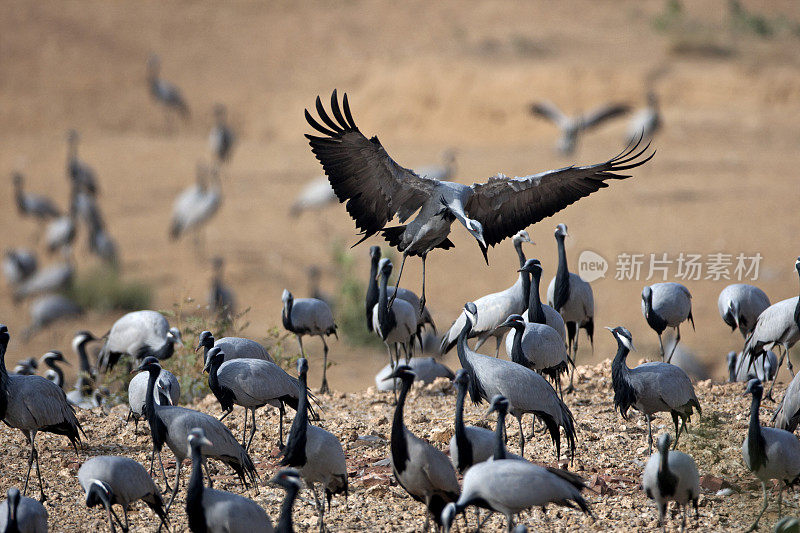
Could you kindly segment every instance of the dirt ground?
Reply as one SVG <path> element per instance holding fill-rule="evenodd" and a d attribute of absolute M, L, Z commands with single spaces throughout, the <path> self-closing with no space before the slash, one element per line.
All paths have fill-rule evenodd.
<path fill-rule="evenodd" d="M 65 133 L 70 127 L 81 131 L 80 156 L 98 172 L 101 206 L 120 251 L 122 276 L 153 287 L 153 309 L 194 308 L 206 300 L 212 255 L 225 256 L 227 281 L 236 293 L 239 309 L 248 308 L 246 335 L 261 339 L 280 322 L 280 294 L 285 287 L 302 297 L 307 291 L 306 269 L 312 264 L 321 267 L 323 290 L 336 296 L 340 280 L 331 258 L 335 242 L 348 246 L 356 241 L 354 225 L 341 205 L 291 219 L 288 206 L 305 183 L 322 174 L 302 135 L 310 131 L 301 112 L 335 88 L 348 93 L 355 120 L 366 135 L 377 134 L 395 160 L 408 167 L 437 163 L 443 149 L 458 150 L 457 182 L 472 183 L 496 174 L 523 175 L 551 168 L 603 161 L 621 150 L 627 121 L 614 121 L 585 136 L 574 156 L 565 159 L 555 152 L 556 128 L 527 114 L 530 102 L 548 98 L 568 112 L 584 111 L 611 100 L 643 105 L 649 72 L 664 71 L 654 85 L 662 104 L 664 127 L 653 144 L 658 154 L 633 175 L 528 229 L 536 244 L 525 251 L 543 261 L 545 283 L 554 274 L 557 261 L 553 230 L 559 221 L 568 224 L 567 255 L 574 272 L 582 250 L 594 250 L 610 263 L 606 277 L 594 282 L 597 329 L 593 351 L 584 340 L 577 363 L 596 363 L 613 355 L 616 346 L 601 326 L 626 325 L 643 357 L 655 357 L 659 343 L 640 313 L 640 293 L 647 280 L 647 262 L 638 280 L 614 280 L 618 254 L 701 254 L 762 255 L 757 283 L 775 301 L 797 295 L 797 222 L 800 121 L 800 42 L 796 29 L 800 8 L 796 2 L 742 2 L 747 9 L 765 14 L 777 29 L 768 39 L 734 27 L 724 0 L 687 2 L 680 23 L 658 31 L 666 2 L 532 2 L 390 1 L 232 3 L 151 1 L 127 4 L 98 1 L 34 2 L 12 0 L 0 3 L 0 172 L 24 171 L 29 190 L 48 194 L 65 208 L 68 194 Z M 454 225 L 454 251 L 432 253 L 428 265 L 428 303 L 440 328 L 447 327 L 467 301 L 504 288 L 515 280 L 516 257 L 506 241 L 490 251 L 488 268 L 471 236 Z M 223 171 L 223 206 L 208 226 L 200 255 L 189 239 L 171 243 L 166 236 L 174 197 L 193 181 L 197 160 L 208 160 L 207 138 L 215 102 L 226 103 L 238 141 L 231 163 Z M 679 280 L 673 262 L 667 280 L 684 282 L 692 293 L 696 331 L 684 327 L 682 343 L 722 379 L 727 351 L 741 347 L 741 338 L 720 321 L 715 301 L 728 279 Z M 0 319 L 13 334 L 7 363 L 58 348 L 74 360 L 69 344 L 76 329 L 105 333 L 121 313 L 94 313 L 55 325 L 23 344 L 19 334 L 28 323 L 27 303 L 15 304 L 6 286 L 0 287 Z M 348 398 L 331 398 L 329 415 L 359 399 L 387 358 L 383 350 L 355 347 L 342 340 L 331 344 L 330 384 Z M 163 76 L 181 88 L 192 111 L 190 119 L 169 123 L 148 96 L 144 63 L 152 51 L 161 56 Z M 11 193 L 0 198 L 0 247 L 35 246 L 44 265 L 52 260 L 35 240 L 37 225 L 18 216 Z M 583 428 L 582 445 L 616 439 L 588 429 L 616 427 L 619 422 L 602 427 L 579 395 L 568 401 Z M 734 514 L 727 506 L 756 500 L 707 496 L 720 530 Z M 370 240 L 348 252 L 366 282 Z M 422 277 L 419 260 L 408 262 L 402 284 L 418 291 Z M 738 465 L 725 474 L 748 482 L 737 457 L 741 430 L 725 453 Z M 310 339 L 311 384 L 319 384 L 321 345 Z M 80 273 L 94 268 L 81 232 L 76 257 Z M 729 416 L 743 429 L 746 405 L 731 396 Z M 639 505 L 629 511 L 652 526 L 653 510 Z M 613 499 L 638 492 L 632 484 L 623 484 Z M 374 526 L 376 518 L 366 507 L 358 517 Z M 279 496 L 265 490 L 271 510 L 274 514 Z M 640 440 L 641 424 L 622 434 Z M 146 442 L 140 436 L 136 453 L 143 457 Z M 388 417 L 390 408 L 379 402 L 375 408 Z M 457 367 L 454 353 L 443 360 Z"/>
<path fill-rule="evenodd" d="M 595 516 L 594 521 L 573 510 L 551 507 L 544 516 L 539 509 L 523 516 L 522 521 L 537 529 L 556 531 L 606 531 L 655 530 L 658 512 L 640 488 L 640 474 L 648 456 L 646 422 L 637 413 L 625 422 L 613 408 L 609 359 L 598 365 L 579 368 L 578 392 L 567 400 L 577 421 L 578 445 L 572 470 L 587 479 L 593 491 L 585 494 Z M 373 389 L 359 393 L 334 393 L 322 397 L 322 427 L 334 433 L 343 444 L 347 458 L 351 494 L 346 502 L 336 497 L 326 518 L 332 531 L 422 531 L 425 507 L 410 499 L 396 483 L 387 464 L 393 407 L 391 393 L 376 393 Z M 704 415 L 689 426 L 690 433 L 680 438 L 679 448 L 695 458 L 702 477 L 699 518 L 688 523 L 698 531 L 738 531 L 750 523 L 761 505 L 760 486 L 742 464 L 741 447 L 748 423 L 749 400 L 741 396 L 745 384 L 723 384 L 704 381 L 695 385 Z M 41 435 L 38 440 L 41 462 L 50 500 L 46 503 L 53 531 L 103 531 L 104 512 L 85 508 L 76 475 L 79 464 L 65 439 Z M 80 452 L 80 460 L 99 454 L 122 454 L 148 465 L 151 440 L 143 423 L 135 433 L 133 423 L 125 424 L 126 407 L 118 406 L 105 415 L 100 408 L 78 413 L 87 433 L 86 448 Z M 452 433 L 455 393 L 445 378 L 438 382 L 411 390 L 404 419 L 412 432 L 446 451 Z M 264 506 L 276 521 L 283 492 L 265 484 L 279 469 L 277 411 L 264 409 L 258 413 L 258 430 L 251 452 L 262 481 L 257 494 L 252 490 L 246 494 Z M 0 458 L 6 482 L 14 486 L 23 485 L 27 454 L 21 434 L 0 425 L 0 437 L 7 445 L 0 447 Z M 526 458 L 555 467 L 553 446 L 541 427 L 536 427 L 536 437 L 526 445 Z M 316 518 L 311 491 L 305 491 L 295 506 L 295 522 L 300 531 L 316 531 Z M 155 516 L 141 504 L 130 514 L 134 530 L 156 531 Z M 474 406 L 467 402 L 465 423 L 494 428 L 492 416 L 486 417 L 487 405 Z M 185 490 L 181 490 L 169 518 L 177 531 L 186 531 Z M 218 464 L 215 487 L 238 493 L 242 492 L 233 472 Z M 213 414 L 220 414 L 219 403 L 212 395 L 192 406 Z M 513 420 L 508 423 L 508 449 L 518 453 L 518 430 Z M 784 514 L 796 515 L 799 503 L 796 492 L 784 497 Z M 242 432 L 243 414 L 239 410 L 226 421 L 236 436 Z M 654 421 L 653 432 L 672 431 L 672 421 L 661 415 Z M 766 531 L 777 518 L 775 499 L 761 526 Z M 163 456 L 171 484 L 174 474 L 174 460 L 166 447 Z M 487 531 L 504 530 L 504 520 L 496 514 L 486 526 Z M 470 529 L 475 528 L 474 515 L 469 511 Z M 762 421 L 770 412 L 766 405 L 762 410 Z M 669 527 L 677 532 L 677 517 Z M 188 481 L 188 467 L 182 480 Z"/>

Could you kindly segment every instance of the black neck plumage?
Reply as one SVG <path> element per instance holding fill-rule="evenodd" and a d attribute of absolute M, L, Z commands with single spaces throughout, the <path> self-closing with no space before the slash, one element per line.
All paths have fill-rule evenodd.
<path fill-rule="evenodd" d="M 459 383 L 457 387 L 456 409 L 455 416 L 455 433 L 456 445 L 458 449 L 458 465 L 456 465 L 459 471 L 463 473 L 464 470 L 472 464 L 473 460 L 472 446 L 466 434 L 466 430 L 463 418 L 464 403 L 467 392 L 467 385 Z"/>
<path fill-rule="evenodd" d="M 298 377 L 299 385 L 299 396 L 296 414 L 291 427 L 284 451 L 284 456 L 280 463 L 284 466 L 301 467 L 307 463 L 306 450 L 308 423 L 308 402 L 307 379 L 307 374 L 304 370 Z"/>
<path fill-rule="evenodd" d="M 371 259 L 370 275 L 366 294 L 365 305 L 365 310 L 367 327 L 370 332 L 373 330 L 372 320 L 373 314 L 373 310 L 379 299 L 379 291 L 377 279 L 377 275 L 378 263 L 380 259 L 376 254 Z"/>
<path fill-rule="evenodd" d="M 628 379 L 629 369 L 627 365 L 626 360 L 629 350 L 623 343 L 618 340 L 618 350 L 612 363 L 612 384 L 615 392 L 614 397 L 614 405 L 620 412 L 623 418 L 627 419 L 627 411 L 636 401 L 636 394 Z"/>
<path fill-rule="evenodd" d="M 751 470 L 755 471 L 766 465 L 767 460 L 766 453 L 766 443 L 762 433 L 759 417 L 759 412 L 761 400 L 761 393 L 755 392 L 752 397 L 750 420 L 748 430 L 748 451 Z"/>
<path fill-rule="evenodd" d="M 469 375 L 469 393 L 472 402 L 476 404 L 480 403 L 482 395 L 481 388 L 477 375 L 469 359 L 467 341 L 468 336 L 472 329 L 473 325 L 469 317 L 466 317 L 465 324 L 460 333 L 457 342 L 457 353 L 461 366 L 466 370 Z"/>
<path fill-rule="evenodd" d="M 406 429 L 404 423 L 404 407 L 408 393 L 414 380 L 408 379 L 402 379 L 400 392 L 394 414 L 391 432 L 391 440 L 390 445 L 392 457 L 392 462 L 398 474 L 405 471 L 406 465 L 410 457 L 406 435 Z"/>
<path fill-rule="evenodd" d="M 201 452 L 199 444 L 192 443 L 191 450 L 192 469 L 190 479 L 187 486 L 186 509 L 190 531 L 204 533 L 208 531 L 202 501 L 204 491 L 202 465 L 203 458 Z"/>
<path fill-rule="evenodd" d="M 564 241 L 564 236 L 557 236 L 558 256 L 558 264 L 555 282 L 554 299 L 553 303 L 556 311 L 561 312 L 561 310 L 569 298 L 570 289 L 569 278 L 569 273 Z"/>

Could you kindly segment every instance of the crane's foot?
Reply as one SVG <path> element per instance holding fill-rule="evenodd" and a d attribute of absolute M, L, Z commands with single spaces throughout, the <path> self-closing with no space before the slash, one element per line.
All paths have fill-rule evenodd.
<path fill-rule="evenodd" d="M 330 390 L 327 380 L 323 380 L 323 381 L 319 390 L 320 395 L 321 394 L 327 394 L 331 391 Z"/>
<path fill-rule="evenodd" d="M 570 394 L 576 391 L 575 387 L 571 384 L 565 388 L 563 392 L 565 393 L 563 394 Z"/>

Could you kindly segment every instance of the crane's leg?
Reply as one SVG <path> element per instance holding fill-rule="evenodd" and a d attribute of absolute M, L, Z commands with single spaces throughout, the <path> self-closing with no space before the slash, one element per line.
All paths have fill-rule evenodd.
<path fill-rule="evenodd" d="M 668 355 L 665 362 L 670 363 L 673 355 L 678 343 L 679 343 L 681 337 L 680 334 L 680 327 L 676 325 L 676 338 L 672 346 L 669 356 Z"/>
<path fill-rule="evenodd" d="M 665 518 L 667 503 L 663 502 L 658 504 L 657 505 L 659 516 L 658 525 L 664 529 L 665 529 Z"/>
<path fill-rule="evenodd" d="M 648 454 L 652 454 L 652 440 L 653 442 L 652 436 L 651 423 L 651 419 L 649 415 L 645 415 L 646 421 L 647 421 L 648 431 L 648 443 L 649 449 Z"/>
<path fill-rule="evenodd" d="M 395 283 L 395 290 L 392 295 L 388 303 L 388 307 L 390 310 L 397 295 L 397 291 L 400 285 L 400 281 L 402 276 L 405 260 L 406 262 L 407 255 L 408 254 L 404 253 L 402 258 L 401 267 L 399 272 L 398 277 Z"/>
<path fill-rule="evenodd" d="M 329 351 L 324 335 L 319 335 L 322 340 L 324 348 L 323 363 L 323 376 L 320 391 L 321 395 L 327 393 L 330 391 L 327 380 L 326 375 L 328 365 L 327 361 L 328 351 Z"/>
<path fill-rule="evenodd" d="M 665 354 L 662 337 L 661 333 L 658 333 L 659 340 L 660 346 L 660 354 L 663 362 L 665 359 Z"/>
<path fill-rule="evenodd" d="M 780 345 L 784 348 L 780 351 L 782 352 L 773 379 L 766 397 L 772 401 L 775 401 L 772 395 L 772 391 L 777 380 L 777 377 L 782 364 L 787 354 L 787 350 L 785 345 Z M 766 359 L 767 355 L 765 350 L 763 357 Z"/>
<path fill-rule="evenodd" d="M 219 419 L 220 422 L 224 420 L 229 414 L 231 414 L 233 409 L 231 407 L 231 409 L 225 412 Z"/>
<path fill-rule="evenodd" d="M 280 420 L 279 425 L 279 439 L 278 446 L 280 450 L 284 450 L 283 437 L 283 425 L 285 413 L 285 407 L 282 401 L 279 405 Z"/>
<path fill-rule="evenodd" d="M 674 449 L 676 449 L 680 434 L 680 430 L 678 417 L 678 413 L 675 411 L 671 411 L 672 418 L 674 423 L 676 435 L 675 442 L 673 448 Z"/>
<path fill-rule="evenodd" d="M 180 476 L 180 472 L 182 465 L 182 461 L 177 460 L 176 456 L 176 470 L 174 484 L 172 491 L 171 497 L 166 507 L 165 513 L 168 513 L 171 506 L 177 494 L 179 485 Z M 169 486 L 166 480 L 166 476 L 164 473 L 165 477 L 165 483 L 169 489 Z"/>
<path fill-rule="evenodd" d="M 255 408 L 253 408 L 252 410 L 251 408 L 252 418 L 252 422 L 250 436 L 247 442 L 247 446 L 245 448 L 246 451 L 249 451 L 250 447 L 256 431 L 256 425 Z"/>
<path fill-rule="evenodd" d="M 520 436 L 519 438 L 520 444 L 520 456 L 524 456 L 524 449 L 525 441 L 523 428 L 522 423 L 522 417 L 521 415 L 517 417 Z M 535 419 L 534 417 L 534 421 L 535 423 Z"/>
<path fill-rule="evenodd" d="M 242 447 L 245 447 L 246 441 L 246 434 L 248 418 L 248 409 L 246 408 L 245 407 L 244 414 L 245 412 L 244 421 L 242 439 Z"/>
<path fill-rule="evenodd" d="M 426 272 L 426 260 L 427 252 L 421 256 L 422 262 L 422 287 L 421 296 L 419 302 L 420 308 L 419 306 L 419 311 L 421 314 L 425 306 L 426 300 L 425 292 Z"/>
<path fill-rule="evenodd" d="M 111 533 L 116 533 L 116 530 L 114 526 L 113 519 L 113 518 L 117 518 L 117 521 L 119 521 L 118 517 L 114 516 L 115 517 L 112 517 L 113 511 L 110 504 L 106 507 L 108 517 L 108 521 L 111 531 Z"/>
<path fill-rule="evenodd" d="M 511 533 L 514 525 L 513 516 L 510 512 L 506 514 L 507 524 L 507 533 Z"/>
<path fill-rule="evenodd" d="M 782 344 L 783 349 L 785 354 L 786 354 L 787 368 L 788 368 L 792 377 L 793 378 L 795 374 L 793 370 L 793 366 L 791 362 L 791 357 L 788 353 L 789 350 L 787 345 L 786 344 Z M 766 358 L 766 353 L 765 355 L 765 360 Z"/>
<path fill-rule="evenodd" d="M 300 349 L 301 356 L 304 358 L 305 358 L 304 350 L 303 348 L 302 339 L 301 335 L 297 335 L 296 333 L 296 337 L 298 341 Z"/>
<path fill-rule="evenodd" d="M 762 485 L 763 499 L 764 499 L 762 507 L 758 515 L 757 515 L 756 519 L 747 531 L 747 533 L 751 532 L 756 530 L 758 526 L 758 522 L 766 510 L 768 506 L 768 499 L 766 485 L 762 480 L 761 485 Z"/>
<path fill-rule="evenodd" d="M 570 374 L 570 383 L 565 392 L 568 394 L 574 392 L 574 378 L 575 360 L 577 351 L 578 322 L 566 322 L 567 336 L 568 341 L 567 344 L 567 351 L 568 357 L 571 357 L 572 367 Z"/>
<path fill-rule="evenodd" d="M 682 517 L 680 533 L 684 533 L 686 524 L 687 505 L 682 506 L 680 506 L 682 511 Z"/>
<path fill-rule="evenodd" d="M 125 525 L 123 529 L 123 531 L 127 533 L 129 529 L 129 520 L 127 512 L 127 506 L 123 506 L 123 512 L 125 521 Z"/>
<path fill-rule="evenodd" d="M 165 485 L 166 489 L 166 491 L 169 491 L 173 489 L 168 485 L 168 480 L 164 467 L 163 462 L 161 458 L 160 451 L 157 452 L 157 453 L 159 460 L 162 475 L 164 478 Z M 176 463 L 179 464 L 177 461 L 176 459 Z"/>
<path fill-rule="evenodd" d="M 499 351 L 502 337 L 500 336 L 496 336 L 496 343 L 495 358 L 498 358 L 499 356 Z"/>
<path fill-rule="evenodd" d="M 430 496 L 426 495 L 425 499 L 426 507 L 426 520 L 425 522 L 423 531 L 427 533 L 429 529 L 430 515 L 429 507 L 430 501 Z"/>
<path fill-rule="evenodd" d="M 779 483 L 778 504 L 778 519 L 779 521 L 781 517 L 782 497 L 783 485 Z"/>
<path fill-rule="evenodd" d="M 202 462 L 203 467 L 207 478 L 209 483 L 209 488 L 213 488 L 213 480 L 210 473 L 208 463 L 205 458 L 206 457 L 203 457 Z"/>

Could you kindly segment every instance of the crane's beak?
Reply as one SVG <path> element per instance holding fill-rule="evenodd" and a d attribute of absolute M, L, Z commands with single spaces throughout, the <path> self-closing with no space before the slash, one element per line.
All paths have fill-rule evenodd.
<path fill-rule="evenodd" d="M 209 359 L 205 364 L 203 370 L 204 373 L 208 373 L 210 372 L 211 362 L 210 357 Z"/>
<path fill-rule="evenodd" d="M 213 444 L 208 438 L 204 437 L 200 440 L 200 442 L 201 444 L 207 446 L 213 446 Z"/>
<path fill-rule="evenodd" d="M 73 366 L 68 360 L 64 359 L 62 359 L 62 362 L 66 365 L 71 367 L 72 366 Z"/>
<path fill-rule="evenodd" d="M 202 344 L 197 344 L 199 345 L 195 348 L 194 352 L 197 353 L 198 353 L 201 348 L 202 348 Z"/>

